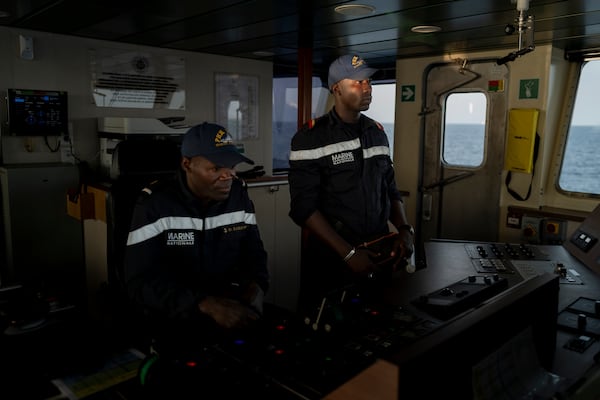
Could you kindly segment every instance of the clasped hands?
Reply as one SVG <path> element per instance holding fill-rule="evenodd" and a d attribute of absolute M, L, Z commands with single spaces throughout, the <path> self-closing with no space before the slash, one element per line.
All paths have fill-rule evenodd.
<path fill-rule="evenodd" d="M 263 303 L 264 293 L 260 286 L 253 281 L 243 289 L 240 299 L 217 296 L 207 296 L 198 304 L 199 310 L 203 313 L 209 316 L 221 327 L 227 329 L 243 328 L 258 320 L 261 316 L 263 311 Z"/>

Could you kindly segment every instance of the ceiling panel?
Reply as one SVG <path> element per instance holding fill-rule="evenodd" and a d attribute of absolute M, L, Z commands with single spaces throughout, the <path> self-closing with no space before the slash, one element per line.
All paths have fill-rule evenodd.
<path fill-rule="evenodd" d="M 321 71 L 337 56 L 350 52 L 358 52 L 374 66 L 380 68 L 393 68 L 397 58 L 443 54 L 450 51 L 459 52 L 472 50 L 503 49 L 510 51 L 518 46 L 518 34 L 506 35 L 503 30 L 507 24 L 514 24 L 518 14 L 514 0 L 453 0 L 439 1 L 417 0 L 370 0 L 364 3 L 375 7 L 371 15 L 350 17 L 334 12 L 334 6 L 356 3 L 352 1 L 317 0 L 228 0 L 210 1 L 188 0 L 135 0 L 131 1 L 103 0 L 38 0 L 18 1 L 0 0 L 0 10 L 10 14 L 0 18 L 0 25 L 18 28 L 144 45 L 273 61 L 276 71 L 294 72 L 298 63 L 298 48 L 312 48 L 314 70 Z M 526 15 L 533 15 L 534 21 L 535 44 L 552 43 L 563 50 L 600 49 L 600 0 L 531 0 Z M 443 28 L 440 33 L 421 35 L 412 33 L 409 28 L 418 24 L 435 24 Z"/>

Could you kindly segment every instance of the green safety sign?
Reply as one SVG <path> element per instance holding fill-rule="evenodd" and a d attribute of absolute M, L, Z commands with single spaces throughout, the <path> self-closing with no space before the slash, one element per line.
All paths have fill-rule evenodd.
<path fill-rule="evenodd" d="M 539 79 L 521 79 L 519 87 L 519 99 L 538 99 L 539 83 Z"/>
<path fill-rule="evenodd" d="M 401 101 L 404 102 L 414 102 L 415 100 L 415 85 L 402 85 L 401 88 Z"/>

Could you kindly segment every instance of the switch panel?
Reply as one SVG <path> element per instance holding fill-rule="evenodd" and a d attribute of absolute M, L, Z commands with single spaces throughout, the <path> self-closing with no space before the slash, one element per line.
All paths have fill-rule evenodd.
<path fill-rule="evenodd" d="M 558 245 L 562 244 L 566 239 L 566 223 L 564 220 L 554 219 L 542 219 L 540 226 L 540 240 L 541 244 Z"/>
<path fill-rule="evenodd" d="M 522 223 L 521 227 L 522 237 L 523 241 L 530 244 L 538 244 L 541 242 L 540 229 L 542 221 L 542 218 L 524 215 L 522 219 Z"/>
<path fill-rule="evenodd" d="M 580 229 L 578 229 L 572 236 L 570 240 L 576 246 L 580 249 L 585 252 L 589 251 L 589 249 L 595 245 L 598 239 Z"/>

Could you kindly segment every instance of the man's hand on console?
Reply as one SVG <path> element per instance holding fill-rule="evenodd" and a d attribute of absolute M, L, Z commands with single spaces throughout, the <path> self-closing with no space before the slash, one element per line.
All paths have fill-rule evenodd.
<path fill-rule="evenodd" d="M 201 301 L 198 305 L 200 311 L 205 314 L 213 318 L 218 325 L 227 329 L 242 328 L 247 326 L 261 317 L 256 310 L 236 300 L 224 297 L 208 296 Z"/>

